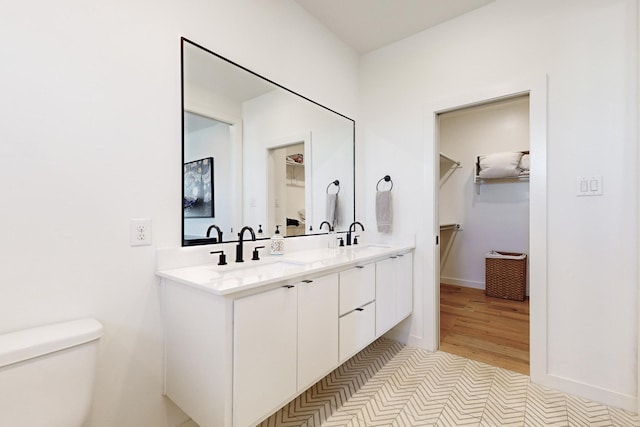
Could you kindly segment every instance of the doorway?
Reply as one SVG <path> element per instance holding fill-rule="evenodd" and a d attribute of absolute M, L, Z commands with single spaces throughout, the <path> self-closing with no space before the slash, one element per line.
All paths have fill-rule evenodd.
<path fill-rule="evenodd" d="M 310 176 L 310 169 L 307 165 L 309 161 L 310 148 L 308 147 L 309 141 L 300 140 L 268 149 L 268 200 L 273 201 L 268 205 L 267 218 L 267 231 L 272 232 L 278 228 L 279 232 L 283 237 L 290 236 L 304 235 L 307 221 L 307 211 L 311 211 Z"/>
<path fill-rule="evenodd" d="M 530 345 L 530 377 L 533 382 L 548 383 L 549 379 L 547 356 L 548 352 L 547 309 L 547 122 L 547 75 L 540 75 L 511 81 L 505 81 L 495 85 L 474 86 L 456 94 L 433 100 L 425 105 L 424 128 L 425 141 L 424 162 L 426 168 L 422 210 L 424 226 L 417 235 L 417 243 L 422 245 L 424 252 L 421 258 L 423 262 L 417 265 L 416 273 L 424 277 L 423 288 L 418 282 L 415 291 L 424 308 L 424 315 L 419 325 L 410 335 L 409 342 L 432 351 L 438 350 L 440 341 L 440 293 L 439 242 L 440 234 L 438 213 L 439 171 L 439 156 L 437 140 L 438 115 L 446 112 L 521 95 L 529 94 L 530 151 L 534 154 L 531 158 L 531 171 L 529 183 L 530 221 L 529 261 L 530 323 L 529 333 Z"/>
<path fill-rule="evenodd" d="M 485 255 L 494 250 L 511 253 L 529 254 L 529 95 L 525 94 L 449 111 L 438 115 L 439 178 L 438 207 L 440 234 L 439 266 L 440 270 L 440 349 L 452 353 L 529 375 L 529 307 L 526 289 L 526 260 L 491 260 L 500 264 L 522 266 L 522 274 L 514 274 L 512 279 L 508 279 L 509 292 L 505 294 L 502 281 L 498 290 L 490 280 L 485 296 Z M 483 179 L 484 174 L 493 178 Z"/>

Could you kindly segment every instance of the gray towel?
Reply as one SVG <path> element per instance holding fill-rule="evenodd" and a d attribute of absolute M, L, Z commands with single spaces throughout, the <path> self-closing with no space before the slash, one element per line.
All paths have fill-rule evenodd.
<path fill-rule="evenodd" d="M 338 197 L 337 193 L 331 193 L 327 194 L 326 201 L 326 220 L 331 226 L 335 228 L 338 224 L 339 220 L 338 209 Z"/>
<path fill-rule="evenodd" d="M 376 194 L 376 212 L 377 228 L 379 232 L 386 233 L 390 233 L 392 230 L 393 217 L 392 206 L 392 202 L 391 191 L 378 191 Z"/>

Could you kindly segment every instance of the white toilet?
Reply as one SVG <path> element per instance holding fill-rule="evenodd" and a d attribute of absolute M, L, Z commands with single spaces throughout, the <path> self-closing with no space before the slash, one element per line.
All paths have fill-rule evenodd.
<path fill-rule="evenodd" d="M 99 340 L 102 335 L 102 325 L 96 320 L 88 318 L 44 326 L 0 335 L 0 426 L 57 427 L 80 427 L 87 417 L 91 405 Z"/>

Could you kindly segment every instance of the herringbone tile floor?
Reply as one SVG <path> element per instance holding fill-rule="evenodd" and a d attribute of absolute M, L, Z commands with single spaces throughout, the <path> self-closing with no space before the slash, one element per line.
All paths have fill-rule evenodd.
<path fill-rule="evenodd" d="M 294 426 L 299 427 L 420 426 L 640 426 L 640 420 L 636 414 L 613 408 L 531 384 L 528 376 L 442 352 L 431 353 L 415 347 L 405 346 L 390 340 L 380 339 L 355 356 L 263 422 L 259 427 Z"/>

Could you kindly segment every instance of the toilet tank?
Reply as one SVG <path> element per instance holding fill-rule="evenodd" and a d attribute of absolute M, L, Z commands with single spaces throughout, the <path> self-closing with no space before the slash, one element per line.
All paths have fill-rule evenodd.
<path fill-rule="evenodd" d="M 80 427 L 87 417 L 91 405 L 96 364 L 98 341 L 102 334 L 102 325 L 96 320 L 87 318 L 28 329 L 0 335 L 0 426 L 59 427 Z"/>

